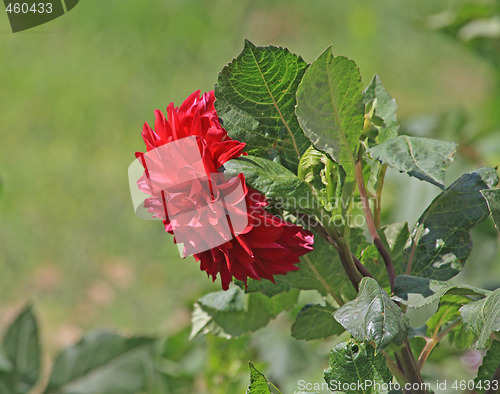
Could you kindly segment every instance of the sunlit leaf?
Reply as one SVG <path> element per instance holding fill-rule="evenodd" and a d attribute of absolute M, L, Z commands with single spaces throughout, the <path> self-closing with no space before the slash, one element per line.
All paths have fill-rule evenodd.
<path fill-rule="evenodd" d="M 363 100 L 366 105 L 376 100 L 375 109 L 374 114 L 379 117 L 384 121 L 384 125 L 377 127 L 379 130 L 377 141 L 381 143 L 389 139 L 396 137 L 398 133 L 399 127 L 396 116 L 397 105 L 394 99 L 392 98 L 384 87 L 378 75 L 375 75 L 370 84 L 365 90 L 363 94 Z"/>
<path fill-rule="evenodd" d="M 457 144 L 452 142 L 416 137 L 403 136 L 397 136 L 371 148 L 367 152 L 372 158 L 376 158 L 381 162 L 397 169 L 401 172 L 405 172 L 421 180 L 424 180 L 444 189 L 445 173 L 445 169 L 452 163 Z"/>
<path fill-rule="evenodd" d="M 246 394 L 270 394 L 274 393 L 270 389 L 270 385 L 266 378 L 264 374 L 257 370 L 251 362 L 249 362 L 250 372 L 250 383 L 247 389 Z M 277 389 L 275 392 L 279 392 Z"/>
<path fill-rule="evenodd" d="M 354 160 L 362 131 L 364 119 L 364 107 L 362 97 L 362 87 L 359 69 L 353 61 L 341 56 L 334 57 L 331 52 L 331 48 L 327 48 L 309 68 L 306 72 L 297 90 L 297 106 L 296 110 L 298 121 L 305 134 L 317 149 L 325 153 L 333 160 L 342 165 L 347 175 L 347 180 L 354 180 Z"/>
<path fill-rule="evenodd" d="M 308 65 L 302 58 L 291 53 L 287 49 L 273 46 L 257 47 L 246 39 L 244 48 L 238 57 L 222 69 L 215 87 L 216 107 L 218 115 L 223 121 L 224 128 L 228 131 L 230 137 L 246 143 L 246 149 L 250 154 L 280 162 L 291 171 L 296 172 L 300 157 L 310 145 L 298 124 L 294 110 L 296 102 L 295 93 L 305 71 Z"/>

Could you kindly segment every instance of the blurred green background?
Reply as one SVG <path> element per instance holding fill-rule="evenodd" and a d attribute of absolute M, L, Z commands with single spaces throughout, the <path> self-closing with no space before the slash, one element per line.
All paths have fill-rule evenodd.
<path fill-rule="evenodd" d="M 192 303 L 205 292 L 219 290 L 221 284 L 211 282 L 192 259 L 180 260 L 170 237 L 159 222 L 142 221 L 133 214 L 126 171 L 136 152 L 145 149 L 140 134 L 143 121 L 154 122 L 153 109 L 164 109 L 172 100 L 178 105 L 194 90 L 210 91 L 216 82 L 218 71 L 242 50 L 244 37 L 259 45 L 283 45 L 311 62 L 331 43 L 335 52 L 356 60 L 366 86 L 376 72 L 397 102 L 405 133 L 459 141 L 463 146 L 447 180 L 483 164 L 500 164 L 499 116 L 497 111 L 499 79 L 498 65 L 477 51 L 432 28 L 461 8 L 463 1 L 323 0 L 217 0 L 111 1 L 81 0 L 79 5 L 63 17 L 37 28 L 12 34 L 5 12 L 0 17 L 0 332 L 26 302 L 33 302 L 41 323 L 44 347 L 50 354 L 78 340 L 82 333 L 97 326 L 107 326 L 122 332 L 166 336 L 189 328 Z M 439 190 L 391 171 L 385 194 L 385 220 L 414 221 Z M 496 236 L 488 222 L 473 234 L 480 246 L 469 262 L 483 264 L 466 270 L 458 279 L 477 285 L 498 286 L 499 276 Z M 284 367 L 291 352 L 305 352 L 314 347 L 323 356 L 317 363 L 319 380 L 329 347 L 299 344 L 283 346 L 266 359 L 257 355 L 268 373 L 291 386 L 301 377 L 302 364 Z M 254 349 L 261 343 L 288 343 L 289 326 L 286 316 L 252 338 Z M 239 349 L 234 358 L 209 359 L 209 370 L 221 362 L 226 374 L 246 380 L 246 375 L 238 375 L 248 356 Z M 222 348 L 228 345 L 211 338 L 200 346 Z M 239 363 L 232 371 L 230 360 Z M 241 347 L 249 345 L 244 338 Z"/>

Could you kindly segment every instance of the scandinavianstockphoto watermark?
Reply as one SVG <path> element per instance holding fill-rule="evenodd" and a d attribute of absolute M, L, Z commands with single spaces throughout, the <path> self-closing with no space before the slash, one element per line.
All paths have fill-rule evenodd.
<path fill-rule="evenodd" d="M 345 198 L 337 197 L 333 197 L 328 200 L 325 198 L 314 196 L 309 193 L 297 198 L 293 196 L 275 197 L 272 200 L 272 206 L 279 211 L 284 211 L 295 218 L 294 222 L 308 229 L 314 228 L 320 223 L 327 224 L 338 227 L 345 225 L 347 221 L 351 227 L 363 227 L 366 223 L 366 219 L 363 212 L 363 203 L 359 200 L 352 197 Z M 374 198 L 370 199 L 371 206 L 377 208 L 378 201 Z M 334 207 L 336 209 L 325 209 L 326 206 Z M 307 215 L 303 212 L 311 212 L 315 212 Z"/>
<path fill-rule="evenodd" d="M 432 386 L 428 383 L 421 384 L 417 383 L 418 387 L 409 383 L 403 386 L 396 382 L 385 383 L 383 382 L 370 380 L 354 382 L 343 382 L 335 380 L 331 380 L 330 382 L 309 382 L 305 380 L 299 380 L 297 383 L 297 389 L 293 394 L 309 394 L 321 392 L 346 392 L 353 391 L 385 393 L 395 390 L 425 390 L 430 391 Z"/>
<path fill-rule="evenodd" d="M 479 390 L 493 390 L 496 392 L 500 387 L 498 380 L 484 380 L 476 381 L 471 379 L 467 380 L 441 380 L 437 379 L 432 385 L 430 382 L 420 383 L 407 383 L 403 385 L 396 382 L 385 383 L 378 381 L 369 380 L 354 382 L 343 382 L 336 380 L 317 382 L 312 382 L 305 380 L 297 380 L 297 389 L 293 394 L 305 394 L 356 391 L 364 391 L 382 393 L 388 393 L 392 391 L 422 390 L 438 392 L 444 392 L 455 391 L 459 392 Z"/>

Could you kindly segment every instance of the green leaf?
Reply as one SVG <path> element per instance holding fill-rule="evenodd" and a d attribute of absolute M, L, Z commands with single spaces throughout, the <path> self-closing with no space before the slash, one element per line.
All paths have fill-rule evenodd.
<path fill-rule="evenodd" d="M 480 190 L 491 188 L 498 183 L 498 175 L 495 169 L 489 167 L 485 167 L 476 171 L 465 174 L 434 199 L 419 219 L 412 233 L 410 242 L 406 252 L 409 258 L 410 269 L 405 269 L 412 275 L 432 279 L 447 280 L 458 274 L 463 267 L 472 249 L 472 242 L 470 230 L 489 216 L 489 210 Z"/>
<path fill-rule="evenodd" d="M 345 172 L 341 166 L 334 162 L 323 153 L 311 146 L 304 154 L 301 158 L 299 163 L 298 176 L 311 185 L 316 196 L 318 203 L 328 212 L 332 212 L 330 216 L 340 218 L 348 202 L 344 200 L 352 198 L 352 193 L 348 184 L 345 189 Z M 341 217 L 342 221 L 344 221 L 344 217 Z"/>
<path fill-rule="evenodd" d="M 440 300 L 437 311 L 426 321 L 427 333 L 428 338 L 433 336 L 444 329 L 449 329 L 448 338 L 449 342 L 459 348 L 464 349 L 470 347 L 476 340 L 475 335 L 463 329 L 463 324 L 460 323 L 450 330 L 447 326 L 458 321 L 460 322 L 460 308 L 474 300 L 468 296 L 460 295 L 445 294 Z"/>
<path fill-rule="evenodd" d="M 0 373 L 3 372 L 9 372 L 9 373 L 13 371 L 14 367 L 13 363 L 11 362 L 4 349 L 0 345 Z"/>
<path fill-rule="evenodd" d="M 277 276 L 274 278 L 276 283 L 274 283 L 269 280 L 265 279 L 259 280 L 248 278 L 247 283 L 246 290 L 245 285 L 242 281 L 236 281 L 235 283 L 241 288 L 245 290 L 245 293 L 262 293 L 268 297 L 272 297 L 278 294 L 285 292 L 290 291 L 292 287 L 288 281 L 282 276 Z"/>
<path fill-rule="evenodd" d="M 295 288 L 305 290 L 317 290 L 323 295 L 331 294 L 338 298 L 341 295 L 350 299 L 355 297 L 355 292 L 345 273 L 338 255 L 335 249 L 321 236 L 315 234 L 314 250 L 306 255 L 302 256 L 299 264 L 300 270 L 288 272 L 284 278 Z"/>
<path fill-rule="evenodd" d="M 3 348 L 0 345 L 0 393 L 15 393 L 19 392 L 15 388 L 14 375 L 12 372 L 14 368 L 12 363 L 7 356 Z"/>
<path fill-rule="evenodd" d="M 366 394 L 378 392 L 373 386 L 377 384 L 390 383 L 393 378 L 386 364 L 386 360 L 384 355 L 380 353 L 376 354 L 374 349 L 371 345 L 362 343 L 360 344 L 349 342 L 337 344 L 330 354 L 329 369 L 325 370 L 324 379 L 329 385 L 331 390 L 335 392 L 344 392 L 348 394 L 352 394 L 357 393 Z M 351 388 L 346 390 L 347 387 Z"/>
<path fill-rule="evenodd" d="M 355 178 L 354 159 L 363 128 L 364 114 L 361 79 L 359 69 L 353 61 L 341 56 L 334 57 L 329 46 L 307 70 L 297 90 L 297 103 L 296 112 L 299 123 L 305 134 L 317 149 L 324 152 L 333 160 L 343 166 L 347 176 L 347 182 Z"/>
<path fill-rule="evenodd" d="M 224 164 L 224 174 L 231 176 L 236 176 L 240 173 L 244 173 L 246 184 L 266 195 L 278 208 L 286 210 L 294 214 L 299 213 L 316 213 L 319 207 L 319 203 L 313 189 L 309 184 L 281 165 L 266 159 L 249 156 L 231 160 Z"/>
<path fill-rule="evenodd" d="M 325 170 L 325 166 L 328 159 L 326 155 L 322 152 L 316 149 L 311 145 L 301 157 L 299 163 L 298 172 L 297 174 L 299 178 L 311 184 L 316 190 L 322 190 L 325 186 L 324 182 L 322 181 L 321 172 Z"/>
<path fill-rule="evenodd" d="M 394 296 L 393 298 L 413 308 L 419 308 L 425 305 L 430 304 L 438 300 L 446 294 L 455 295 L 471 295 L 484 297 L 490 293 L 490 291 L 466 285 L 456 285 L 452 283 L 444 281 L 440 281 L 427 278 L 416 277 L 404 275 L 399 275 L 396 279 L 395 283 Z"/>
<path fill-rule="evenodd" d="M 274 389 L 276 390 L 270 391 L 270 385 L 274 388 L 272 384 L 268 381 L 264 374 L 257 370 L 251 362 L 249 362 L 250 372 L 250 383 L 246 392 L 248 394 L 272 394 L 272 391 L 282 393 L 278 390 Z"/>
<path fill-rule="evenodd" d="M 371 157 L 377 159 L 381 162 L 397 169 L 401 172 L 405 172 L 409 175 L 431 183 L 444 190 L 445 169 L 452 163 L 457 144 L 452 142 L 416 137 L 404 136 L 398 136 L 371 148 L 367 152 Z"/>
<path fill-rule="evenodd" d="M 241 54 L 220 72 L 215 90 L 215 106 L 219 117 L 223 119 L 224 126 L 231 138 L 245 142 L 247 153 L 280 162 L 287 168 L 295 173 L 301 156 L 310 145 L 299 126 L 294 111 L 296 101 L 295 94 L 298 85 L 308 65 L 298 56 L 283 48 L 273 46 L 257 47 L 247 40 Z"/>
<path fill-rule="evenodd" d="M 478 301 L 473 302 L 463 306 L 460 310 L 462 319 L 464 323 L 464 327 L 468 330 L 472 331 L 479 338 L 474 348 L 481 349 L 485 349 L 489 341 L 490 334 L 495 332 L 500 331 L 500 288 L 494 291 L 484 298 Z"/>
<path fill-rule="evenodd" d="M 11 367 L 11 381 L 16 393 L 24 393 L 29 391 L 37 382 L 40 376 L 41 352 L 37 322 L 32 310 L 31 306 L 29 306 L 21 312 L 7 330 L 3 340 L 4 356 L 10 361 Z"/>
<path fill-rule="evenodd" d="M 364 277 L 360 283 L 358 297 L 354 300 L 349 302 L 344 305 L 333 314 L 335 318 L 357 341 L 374 341 L 377 349 L 382 349 L 392 343 L 397 345 L 401 345 L 406 337 L 409 329 L 409 322 L 408 318 L 394 302 L 389 297 L 383 288 L 372 278 Z"/>
<path fill-rule="evenodd" d="M 500 189 L 496 189 L 494 190 L 482 190 L 481 192 L 483 196 L 486 200 L 487 204 L 493 220 L 495 224 L 496 229 L 500 232 Z"/>
<path fill-rule="evenodd" d="M 198 300 L 193 311 L 191 338 L 210 333 L 228 338 L 236 337 L 248 332 L 254 331 L 264 326 L 281 312 L 292 308 L 298 300 L 299 291 L 295 289 L 277 294 L 271 298 L 259 293 L 245 294 L 241 288 L 233 287 L 228 290 L 209 293 Z"/>
<path fill-rule="evenodd" d="M 291 328 L 291 335 L 297 339 L 310 340 L 324 338 L 334 335 L 340 335 L 345 329 L 333 318 L 334 308 L 317 304 L 306 304 L 301 310 Z"/>
<path fill-rule="evenodd" d="M 56 359 L 45 393 L 125 393 L 133 393 L 145 389 L 147 371 L 152 371 L 152 350 L 155 339 L 143 337 L 132 337 L 128 338 L 106 331 L 94 331 L 85 335 L 79 343 L 63 350 Z"/>
<path fill-rule="evenodd" d="M 486 353 L 484 357 L 481 365 L 478 370 L 477 376 L 475 380 L 476 388 L 476 392 L 483 393 L 487 390 L 494 384 L 492 380 L 495 373 L 498 368 L 500 368 L 500 341 L 494 341 L 490 349 Z M 500 381 L 496 380 L 496 385 L 500 388 Z"/>
<path fill-rule="evenodd" d="M 378 75 L 376 73 L 369 86 L 365 90 L 363 94 L 363 99 L 365 106 L 372 102 L 376 101 L 374 114 L 383 120 L 384 124 L 380 127 L 377 127 L 380 131 L 376 142 L 381 143 L 397 136 L 399 128 L 396 116 L 397 105 L 394 99 L 389 94 L 384 87 Z"/>

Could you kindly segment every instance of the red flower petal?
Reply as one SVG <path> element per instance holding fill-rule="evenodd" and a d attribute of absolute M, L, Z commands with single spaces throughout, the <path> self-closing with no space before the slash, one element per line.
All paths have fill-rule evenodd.
<path fill-rule="evenodd" d="M 155 131 L 146 122 L 141 132 L 148 152 L 168 143 L 195 136 L 205 169 L 210 178 L 207 182 L 198 179 L 168 191 L 167 196 L 154 190 L 162 184 L 173 184 L 191 170 L 187 161 L 183 170 L 173 173 L 169 168 L 181 168 L 180 158 L 166 158 L 164 163 L 154 165 L 166 172 L 160 174 L 148 172 L 142 153 L 136 152 L 136 158 L 142 158 L 146 173 L 137 181 L 140 190 L 152 196 L 143 204 L 155 217 L 164 218 L 165 231 L 173 234 L 178 225 L 186 229 L 181 238 L 186 236 L 185 247 L 199 247 L 222 237 L 229 231 L 231 239 L 213 248 L 193 255 L 201 267 L 214 281 L 220 276 L 223 290 L 227 290 L 233 277 L 246 283 L 247 278 L 274 280 L 274 275 L 281 275 L 298 269 L 299 257 L 313 249 L 313 234 L 266 212 L 267 200 L 261 193 L 246 186 L 243 174 L 229 180 L 212 175 L 228 161 L 244 154 L 245 143 L 231 139 L 220 123 L 214 105 L 215 98 L 213 91 L 200 95 L 200 91 L 195 91 L 177 109 L 172 102 L 167 107 L 167 118 L 160 110 L 155 110 Z M 247 225 L 235 234 L 231 219 L 242 217 L 249 219 Z M 238 186 L 243 186 L 243 195 L 230 192 Z M 194 211 L 193 215 L 181 216 L 175 214 Z M 210 234 L 203 232 L 207 225 L 214 231 Z M 166 198 L 169 204 L 169 212 L 166 211 Z"/>

